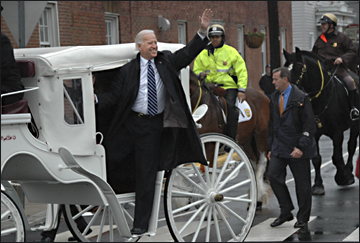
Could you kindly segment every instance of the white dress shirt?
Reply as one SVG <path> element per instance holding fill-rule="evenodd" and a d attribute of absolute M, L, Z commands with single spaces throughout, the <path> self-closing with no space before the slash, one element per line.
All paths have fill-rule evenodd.
<path fill-rule="evenodd" d="M 147 78 L 148 70 L 148 60 L 144 59 L 141 55 L 140 58 L 140 83 L 138 95 L 132 108 L 132 110 L 139 113 L 148 114 L 148 82 Z M 165 88 L 163 82 L 160 77 L 154 62 L 154 59 L 151 59 L 151 64 L 154 70 L 155 76 L 156 88 L 157 94 L 157 98 L 158 114 L 162 113 L 164 111 L 165 103 L 165 99 L 166 93 Z"/>

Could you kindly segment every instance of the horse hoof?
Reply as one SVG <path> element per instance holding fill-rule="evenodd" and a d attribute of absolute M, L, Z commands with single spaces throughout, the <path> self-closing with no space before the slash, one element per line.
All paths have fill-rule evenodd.
<path fill-rule="evenodd" d="M 340 174 L 336 173 L 335 177 L 335 181 L 337 184 L 337 185 L 341 186 L 345 186 L 350 185 L 354 183 L 355 183 L 354 177 L 353 174 L 351 174 L 347 176 L 340 176 Z"/>
<path fill-rule="evenodd" d="M 322 185 L 320 186 L 315 186 L 315 184 L 312 188 L 312 195 L 324 195 L 325 193 L 324 187 Z"/>

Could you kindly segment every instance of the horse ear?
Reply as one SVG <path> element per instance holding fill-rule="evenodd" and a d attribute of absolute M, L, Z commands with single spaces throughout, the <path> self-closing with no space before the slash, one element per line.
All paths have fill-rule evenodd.
<path fill-rule="evenodd" d="M 296 56 L 296 60 L 297 62 L 301 62 L 302 64 L 302 57 L 300 49 L 297 47 L 295 49 Z"/>
<path fill-rule="evenodd" d="M 290 54 L 284 49 L 283 48 L 283 53 L 286 60 L 289 61 L 290 59 Z"/>

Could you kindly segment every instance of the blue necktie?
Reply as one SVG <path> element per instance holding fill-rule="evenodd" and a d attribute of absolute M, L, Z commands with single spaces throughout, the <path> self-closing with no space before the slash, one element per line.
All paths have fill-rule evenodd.
<path fill-rule="evenodd" d="M 155 116 L 157 113 L 157 96 L 156 87 L 155 76 L 153 68 L 151 65 L 151 61 L 149 61 L 148 64 L 148 76 L 147 74 L 148 82 L 148 112 L 151 116 Z"/>

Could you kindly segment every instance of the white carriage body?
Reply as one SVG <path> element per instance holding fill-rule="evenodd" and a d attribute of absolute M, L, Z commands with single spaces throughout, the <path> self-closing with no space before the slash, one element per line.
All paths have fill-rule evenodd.
<path fill-rule="evenodd" d="M 58 153 L 59 147 L 65 147 L 74 155 L 82 167 L 106 181 L 106 172 L 105 151 L 102 145 L 96 143 L 95 111 L 92 72 L 114 69 L 123 65 L 136 57 L 135 43 L 113 45 L 42 48 L 27 48 L 14 50 L 16 61 L 33 61 L 35 68 L 35 76 L 22 78 L 25 88 L 38 88 L 37 90 L 25 92 L 24 97 L 28 102 L 32 115 L 39 130 L 39 137 L 35 138 L 27 128 L 30 118 L 30 114 L 10 114 L 1 116 L 1 131 L 2 135 L 1 156 L 1 172 L 2 180 L 10 180 L 19 182 L 30 202 L 68 204 L 72 203 L 83 204 L 102 204 L 106 202 L 99 190 L 91 180 L 74 172 L 65 165 Z M 79 85 L 82 99 L 80 104 L 82 111 L 69 122 L 66 117 L 67 109 L 72 106 L 66 102 L 67 98 L 64 85 L 72 80 Z M 187 68 L 182 70 L 180 75 L 186 95 L 189 91 L 189 70 Z M 185 46 L 178 44 L 158 43 L 159 50 L 169 50 L 173 52 Z M 191 102 L 187 96 L 189 107 Z M 79 121 L 73 123 L 74 119 Z"/>

